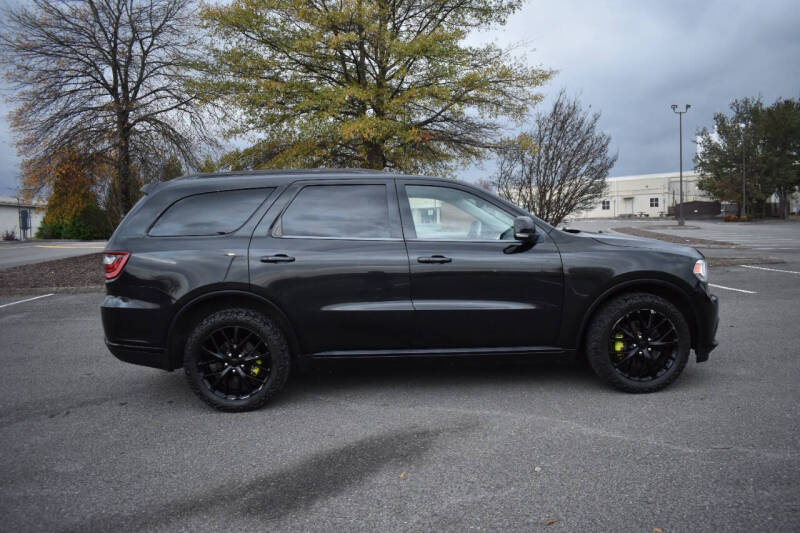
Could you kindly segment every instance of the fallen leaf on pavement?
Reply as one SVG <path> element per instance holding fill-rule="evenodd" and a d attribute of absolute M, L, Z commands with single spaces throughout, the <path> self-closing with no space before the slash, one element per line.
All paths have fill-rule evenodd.
<path fill-rule="evenodd" d="M 544 525 L 547 526 L 549 526 L 554 524 L 560 521 L 553 519 L 549 519 L 551 520 L 547 520 Z"/>
<path fill-rule="evenodd" d="M 399 477 L 402 479 L 404 479 L 406 475 L 406 472 L 405 471 L 401 473 Z"/>

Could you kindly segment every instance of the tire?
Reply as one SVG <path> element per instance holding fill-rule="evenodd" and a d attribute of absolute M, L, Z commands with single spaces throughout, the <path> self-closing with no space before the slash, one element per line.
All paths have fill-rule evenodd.
<path fill-rule="evenodd" d="M 602 306 L 593 317 L 587 333 L 586 353 L 589 364 L 597 375 L 608 384 L 620 390 L 631 393 L 646 393 L 658 391 L 672 383 L 682 372 L 688 360 L 691 347 L 691 339 L 689 327 L 684 316 L 672 303 L 658 296 L 647 293 L 632 293 L 618 296 Z"/>
<path fill-rule="evenodd" d="M 274 322 L 257 312 L 249 309 L 234 308 L 215 312 L 197 324 L 187 339 L 184 352 L 184 370 L 190 387 L 205 403 L 221 411 L 240 412 L 258 409 L 283 388 L 290 370 L 290 352 L 284 335 Z"/>

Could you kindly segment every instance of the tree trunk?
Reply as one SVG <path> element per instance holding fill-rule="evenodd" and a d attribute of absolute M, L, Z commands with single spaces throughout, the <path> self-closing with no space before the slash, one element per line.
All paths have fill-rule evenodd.
<path fill-rule="evenodd" d="M 778 193 L 779 203 L 780 218 L 784 220 L 787 218 L 787 195 L 785 190 L 780 189 L 776 192 Z"/>
<path fill-rule="evenodd" d="M 382 147 L 376 143 L 369 143 L 367 147 L 367 161 L 369 169 L 378 170 L 383 170 L 385 167 L 385 160 Z"/>
<path fill-rule="evenodd" d="M 121 127 L 119 133 L 119 138 L 117 158 L 117 167 L 119 182 L 120 215 L 123 216 L 132 208 L 131 193 L 131 175 L 129 133 L 125 127 Z"/>

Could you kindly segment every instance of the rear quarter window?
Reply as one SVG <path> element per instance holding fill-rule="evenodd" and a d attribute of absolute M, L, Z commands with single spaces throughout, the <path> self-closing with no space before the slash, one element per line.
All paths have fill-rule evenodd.
<path fill-rule="evenodd" d="M 259 188 L 209 192 L 189 196 L 176 201 L 159 216 L 148 232 L 150 236 L 198 236 L 221 235 L 233 232 L 242 226 L 264 200 L 273 192 L 275 188 Z"/>
<path fill-rule="evenodd" d="M 282 216 L 274 232 L 275 236 L 288 237 L 359 239 L 390 238 L 390 224 L 386 185 L 336 185 L 314 185 L 304 187 L 293 200 Z"/>

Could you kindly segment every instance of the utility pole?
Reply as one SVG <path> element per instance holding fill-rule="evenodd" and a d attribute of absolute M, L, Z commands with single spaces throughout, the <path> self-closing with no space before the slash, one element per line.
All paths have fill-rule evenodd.
<path fill-rule="evenodd" d="M 742 210 L 741 208 L 742 216 L 746 216 L 746 154 L 745 135 L 747 123 L 740 123 L 739 126 L 741 130 L 742 148 Z"/>
<path fill-rule="evenodd" d="M 674 113 L 679 114 L 679 153 L 680 163 L 679 170 L 680 168 L 679 181 L 679 196 L 680 202 L 678 206 L 678 225 L 682 226 L 685 225 L 683 214 L 682 205 L 684 201 L 683 192 L 683 185 L 682 164 L 683 160 L 682 151 L 682 115 L 689 111 L 691 105 L 686 103 L 684 111 L 678 111 L 678 105 L 674 103 L 671 107 Z"/>

